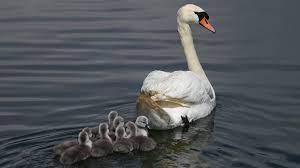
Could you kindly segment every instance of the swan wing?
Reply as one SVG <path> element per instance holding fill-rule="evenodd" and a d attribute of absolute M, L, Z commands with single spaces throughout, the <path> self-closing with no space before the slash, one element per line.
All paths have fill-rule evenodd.
<path fill-rule="evenodd" d="M 150 72 L 144 81 L 140 92 L 144 93 L 149 94 L 154 101 L 158 101 L 162 102 L 164 101 L 176 104 L 183 106 L 189 106 L 189 104 L 197 104 L 202 103 L 208 101 L 212 98 L 214 93 L 211 86 L 209 82 L 206 78 L 201 78 L 193 72 L 189 71 L 175 71 L 171 73 L 157 70 Z"/>

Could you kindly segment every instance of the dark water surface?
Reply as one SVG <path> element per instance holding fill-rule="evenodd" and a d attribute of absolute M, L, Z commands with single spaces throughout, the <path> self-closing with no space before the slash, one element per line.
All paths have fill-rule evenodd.
<path fill-rule="evenodd" d="M 12 0 L 0 2 L 0 168 L 17 167 L 39 168 L 44 167 L 63 167 L 53 155 L 51 147 L 67 138 L 77 137 L 78 130 L 85 126 L 94 126 L 103 121 L 108 111 L 117 109 L 128 121 L 136 118 L 135 108 L 136 97 L 143 80 L 149 72 L 155 69 L 170 71 L 187 69 L 186 63 L 177 33 L 176 22 L 176 10 L 188 1 L 160 0 L 149 1 L 133 0 L 112 1 L 88 0 Z M 286 1 L 280 0 L 266 1 L 228 0 L 224 1 L 206 0 L 192 2 L 206 9 L 218 33 L 213 34 L 197 26 L 192 26 L 193 33 L 199 57 L 217 94 L 217 107 L 211 115 L 194 124 L 187 133 L 179 129 L 161 132 L 151 132 L 152 136 L 160 143 L 159 149 L 149 153 L 135 153 L 127 155 L 113 155 L 99 159 L 91 159 L 74 166 L 78 167 L 247 167 L 295 168 L 300 166 L 300 84 L 299 30 L 298 1 Z"/>

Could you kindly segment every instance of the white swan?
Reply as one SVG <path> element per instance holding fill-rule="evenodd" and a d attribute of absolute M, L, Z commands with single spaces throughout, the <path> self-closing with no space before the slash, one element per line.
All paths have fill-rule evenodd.
<path fill-rule="evenodd" d="M 161 129 L 161 130 L 174 128 L 183 124 L 183 119 L 187 119 L 190 122 L 206 116 L 213 110 L 216 104 L 216 98 L 214 90 L 207 77 L 198 59 L 194 46 L 191 31 L 189 24 L 199 24 L 206 28 L 214 33 L 214 29 L 208 21 L 209 17 L 207 13 L 201 8 L 192 4 L 187 4 L 180 8 L 177 13 L 178 30 L 188 65 L 189 71 L 184 71 L 166 72 L 157 70 L 150 72 L 144 81 L 137 102 L 137 109 L 138 115 L 146 115 L 149 119 L 149 125 L 151 129 Z"/>

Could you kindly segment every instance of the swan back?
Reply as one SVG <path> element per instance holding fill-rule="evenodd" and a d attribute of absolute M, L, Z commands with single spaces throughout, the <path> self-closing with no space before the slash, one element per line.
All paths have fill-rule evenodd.
<path fill-rule="evenodd" d="M 157 95 L 156 99 L 162 99 L 160 100 L 168 99 L 172 99 L 180 101 L 187 104 L 197 104 L 205 102 L 210 101 L 215 98 L 214 91 L 206 77 L 201 78 L 193 72 L 189 71 L 175 71 L 171 73 L 160 71 L 152 71 L 146 78 L 141 89 L 141 92 L 147 93 L 151 95 Z"/>

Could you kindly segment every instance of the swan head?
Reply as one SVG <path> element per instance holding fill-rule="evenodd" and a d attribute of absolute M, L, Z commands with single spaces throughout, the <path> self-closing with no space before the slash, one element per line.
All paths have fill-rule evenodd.
<path fill-rule="evenodd" d="M 126 135 L 125 128 L 121 125 L 120 125 L 116 128 L 115 135 L 117 139 L 124 138 Z"/>
<path fill-rule="evenodd" d="M 113 124 L 114 128 L 117 128 L 119 126 L 124 126 L 124 119 L 120 116 L 118 116 L 114 119 Z"/>
<path fill-rule="evenodd" d="M 209 15 L 200 7 L 193 4 L 186 4 L 179 9 L 177 13 L 177 18 L 178 22 L 182 23 L 191 24 L 199 24 L 209 30 L 214 33 L 216 32 L 212 25 L 209 22 Z"/>
<path fill-rule="evenodd" d="M 138 116 L 135 122 L 136 125 L 143 128 L 148 128 L 149 125 L 149 121 L 147 117 L 145 116 Z"/>
<path fill-rule="evenodd" d="M 81 145 L 85 145 L 89 147 L 91 147 L 92 143 L 90 139 L 89 140 L 89 136 L 87 132 L 83 131 L 81 131 L 78 136 L 78 143 Z"/>
<path fill-rule="evenodd" d="M 128 137 L 136 136 L 137 127 L 136 127 L 135 123 L 134 123 L 130 121 L 126 123 L 125 128 L 126 134 L 130 136 Z"/>
<path fill-rule="evenodd" d="M 108 133 L 109 132 L 108 128 L 108 124 L 106 123 L 100 123 L 99 128 L 99 133 L 100 137 L 105 137 Z"/>
<path fill-rule="evenodd" d="M 118 116 L 118 112 L 116 111 L 110 111 L 108 115 L 108 118 L 109 124 L 114 122 L 112 121 Z"/>
<path fill-rule="evenodd" d="M 87 127 L 86 127 L 82 129 L 82 131 L 87 133 L 90 139 L 93 135 L 91 129 Z"/>

